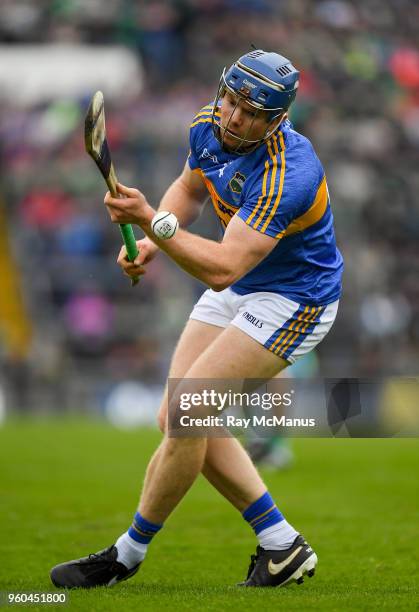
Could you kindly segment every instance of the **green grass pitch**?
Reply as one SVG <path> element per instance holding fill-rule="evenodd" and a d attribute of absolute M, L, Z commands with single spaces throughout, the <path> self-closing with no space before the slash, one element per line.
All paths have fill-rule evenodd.
<path fill-rule="evenodd" d="M 288 472 L 264 472 L 267 484 L 284 514 L 307 538 L 318 553 L 319 563 L 315 578 L 284 589 L 240 589 L 234 584 L 244 577 L 255 542 L 252 532 L 237 512 L 200 478 L 151 545 L 147 559 L 139 573 L 131 580 L 109 589 L 101 588 L 90 591 L 71 591 L 68 609 L 79 611 L 182 610 L 337 610 L 418 610 L 418 484 L 419 464 L 418 441 L 410 439 L 366 440 L 336 439 L 295 440 L 296 466 Z M 138 494 L 147 461 L 159 439 L 158 432 L 147 430 L 121 432 L 99 421 L 7 422 L 0 430 L 0 591 L 53 591 L 47 572 L 52 565 L 109 546 L 129 524 L 136 507 Z M 46 609 L 33 604 L 32 609 Z"/>

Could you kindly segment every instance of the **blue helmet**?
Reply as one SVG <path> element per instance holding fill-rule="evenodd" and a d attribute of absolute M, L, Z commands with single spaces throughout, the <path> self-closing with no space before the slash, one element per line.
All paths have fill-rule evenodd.
<path fill-rule="evenodd" d="M 258 111 L 267 111 L 269 120 L 271 122 L 286 112 L 295 98 L 299 84 L 299 72 L 288 59 L 276 53 L 259 50 L 253 50 L 238 59 L 228 70 L 224 69 L 220 81 L 213 112 L 213 124 L 214 134 L 224 147 L 224 139 L 222 135 L 222 129 L 215 117 L 215 112 L 220 100 L 224 95 L 225 91 L 229 91 L 239 99 L 243 99 Z M 252 141 L 242 137 L 234 151 L 238 153 L 242 150 L 245 153 L 258 146 L 272 134 L 273 130 L 266 133 L 263 139 Z"/>
<path fill-rule="evenodd" d="M 226 87 L 244 96 L 249 104 L 265 110 L 273 111 L 272 119 L 276 115 L 275 111 L 285 111 L 295 99 L 299 83 L 299 72 L 288 59 L 274 52 L 266 52 L 262 50 L 254 50 L 240 57 L 223 75 L 223 80 Z"/>

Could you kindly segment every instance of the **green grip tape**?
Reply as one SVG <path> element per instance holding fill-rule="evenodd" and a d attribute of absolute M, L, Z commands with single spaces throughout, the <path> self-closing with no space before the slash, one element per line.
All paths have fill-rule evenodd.
<path fill-rule="evenodd" d="M 127 251 L 128 259 L 133 262 L 139 252 L 137 246 L 135 236 L 131 224 L 120 224 L 120 228 L 121 232 Z"/>

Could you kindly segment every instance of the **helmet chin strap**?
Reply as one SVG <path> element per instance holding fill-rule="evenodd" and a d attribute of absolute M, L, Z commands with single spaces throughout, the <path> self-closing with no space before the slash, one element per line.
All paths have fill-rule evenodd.
<path fill-rule="evenodd" d="M 288 114 L 285 110 L 281 115 L 277 122 L 274 126 L 269 133 L 265 133 L 264 140 L 268 139 L 279 127 L 283 121 L 287 118 Z M 275 118 L 269 123 L 271 123 L 277 119 Z"/>
<path fill-rule="evenodd" d="M 247 137 L 252 128 L 259 111 L 257 110 L 244 136 L 240 137 L 229 131 L 229 126 L 235 111 L 239 103 L 239 99 L 229 117 L 226 127 L 221 126 L 219 122 L 215 122 L 218 128 L 220 136 L 220 143 L 224 149 L 237 154 L 246 154 L 253 151 L 264 142 L 271 137 L 273 133 L 277 130 L 287 114 L 285 111 L 278 120 L 272 120 L 276 122 L 270 131 L 269 126 L 272 122 L 269 123 L 265 132 L 262 138 L 255 140 L 249 140 Z M 236 146 L 227 145 L 225 142 L 225 136 L 227 132 L 231 139 L 232 138 L 238 141 Z"/>

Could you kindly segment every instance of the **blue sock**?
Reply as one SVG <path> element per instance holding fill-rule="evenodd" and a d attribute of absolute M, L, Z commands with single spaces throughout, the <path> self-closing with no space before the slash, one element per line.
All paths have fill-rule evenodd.
<path fill-rule="evenodd" d="M 267 528 L 277 524 L 284 520 L 283 516 L 276 506 L 269 492 L 267 492 L 249 506 L 242 514 L 243 518 L 248 522 L 255 532 L 256 535 Z"/>
<path fill-rule="evenodd" d="M 128 535 L 134 540 L 140 543 L 144 544 L 148 544 L 154 536 L 162 528 L 163 524 L 155 524 L 150 522 L 143 518 L 139 512 L 136 512 L 133 522 L 128 531 Z"/>

